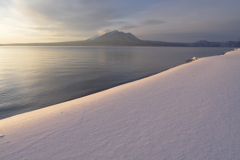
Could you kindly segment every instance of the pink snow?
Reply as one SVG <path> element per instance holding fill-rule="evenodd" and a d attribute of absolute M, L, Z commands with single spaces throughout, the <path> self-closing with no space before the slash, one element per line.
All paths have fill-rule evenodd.
<path fill-rule="evenodd" d="M 240 160 L 240 154 L 240 50 L 235 50 L 224 55 L 202 58 L 190 63 L 179 66 L 150 77 L 126 84 L 104 91 L 71 101 L 0 120 L 0 160 L 21 159 L 48 160 L 72 160 L 76 159 L 89 160 L 118 160 L 122 159 L 133 160 L 205 160 L 222 159 Z"/>

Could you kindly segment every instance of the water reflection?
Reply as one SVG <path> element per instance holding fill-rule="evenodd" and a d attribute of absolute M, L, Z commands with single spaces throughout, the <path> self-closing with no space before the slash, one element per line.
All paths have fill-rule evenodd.
<path fill-rule="evenodd" d="M 227 48 L 205 48 L 151 47 L 0 47 L 0 118 L 4 118 L 10 116 L 62 102 L 77 98 L 96 92 L 124 83 L 131 81 L 157 73 L 177 65 L 184 63 L 185 59 L 193 56 L 201 57 L 215 55 L 231 49 Z"/>

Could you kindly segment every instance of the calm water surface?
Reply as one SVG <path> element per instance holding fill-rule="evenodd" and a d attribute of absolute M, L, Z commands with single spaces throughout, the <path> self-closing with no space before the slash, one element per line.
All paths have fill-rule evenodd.
<path fill-rule="evenodd" d="M 128 82 L 136 80 L 150 75 L 155 74 L 170 68 L 184 63 L 186 58 L 197 57 L 203 57 L 216 55 L 233 49 L 231 48 L 208 48 L 162 47 L 0 47 L 0 119 L 15 115 L 21 113 L 37 109 L 62 102 L 85 96 L 97 92 Z"/>

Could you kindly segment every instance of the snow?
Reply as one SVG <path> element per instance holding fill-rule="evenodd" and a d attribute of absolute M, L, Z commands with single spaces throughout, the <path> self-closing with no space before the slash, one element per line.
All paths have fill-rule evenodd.
<path fill-rule="evenodd" d="M 240 63 L 240 50 L 235 50 L 222 55 L 204 58 L 201 58 L 196 61 L 179 66 L 153 76 L 75 100 L 0 120 L 0 160 L 19 159 L 32 159 L 36 160 L 57 159 L 82 159 L 86 160 L 90 159 L 105 160 L 117 159 L 140 160 L 191 160 L 195 159 L 200 160 L 227 159 L 236 160 L 240 160 L 240 97 L 239 99 L 240 91 L 239 75 Z"/>

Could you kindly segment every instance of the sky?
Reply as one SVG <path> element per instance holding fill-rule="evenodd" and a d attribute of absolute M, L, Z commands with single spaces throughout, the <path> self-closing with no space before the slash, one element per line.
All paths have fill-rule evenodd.
<path fill-rule="evenodd" d="M 100 35 L 113 30 L 117 30 L 125 32 L 130 32 L 142 40 L 154 40 L 174 42 L 194 42 L 199 40 L 218 41 L 226 41 L 231 40 L 236 41 L 240 40 L 240 12 L 239 8 L 240 4 L 240 0 L 148 0 L 0 0 L 0 44 L 11 43 L 55 42 L 62 41 L 66 41 L 85 40 L 96 35 Z"/>

